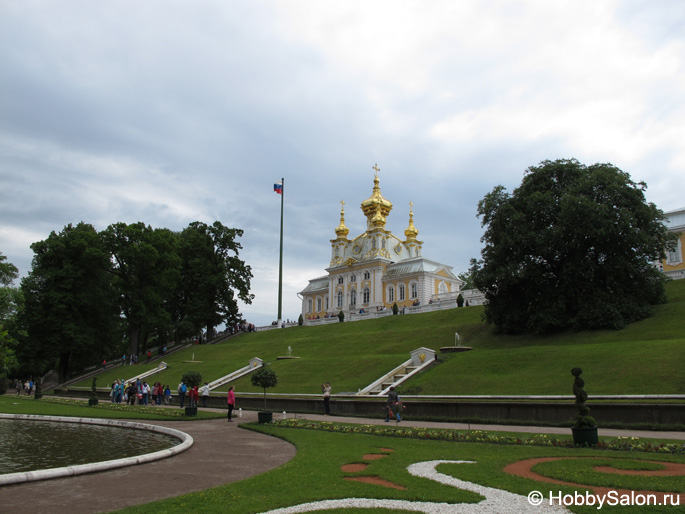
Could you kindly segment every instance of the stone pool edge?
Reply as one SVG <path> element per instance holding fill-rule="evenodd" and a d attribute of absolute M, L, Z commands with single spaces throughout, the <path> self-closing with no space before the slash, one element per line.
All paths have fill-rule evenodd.
<path fill-rule="evenodd" d="M 108 470 L 155 461 L 176 455 L 190 448 L 194 442 L 192 436 L 182 431 L 166 427 L 137 422 L 109 419 L 86 418 L 21 414 L 10 414 L 0 413 L 0 419 L 64 422 L 117 427 L 155 432 L 165 434 L 179 439 L 181 443 L 170 448 L 136 456 L 71 466 L 5 474 L 0 476 L 0 486 L 71 476 Z"/>

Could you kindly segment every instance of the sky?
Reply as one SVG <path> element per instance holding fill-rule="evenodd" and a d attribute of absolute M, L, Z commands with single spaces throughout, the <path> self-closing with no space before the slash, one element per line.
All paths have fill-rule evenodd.
<path fill-rule="evenodd" d="M 82 220 L 101 231 L 114 222 L 139 223 L 180 231 L 195 220 L 243 229 L 241 257 L 252 269 L 254 302 L 241 308 L 246 320 L 264 326 L 277 318 L 280 200 L 272 185 L 284 177 L 283 318 L 296 319 L 302 309 L 298 294 L 311 279 L 324 275 L 331 258 L 330 243 L 340 219 L 341 199 L 351 239 L 367 228 L 359 204 L 370 196 L 377 162 L 382 195 L 394 204 L 386 226 L 401 238 L 407 225 L 411 201 L 424 257 L 452 266 L 455 273 L 468 270 L 470 259 L 480 257 L 482 228 L 476 214 L 478 201 L 499 184 L 513 192 L 527 168 L 548 159 L 575 158 L 586 164 L 610 162 L 648 186 L 645 197 L 666 212 L 685 206 L 685 2 L 678 0 L 622 1 L 472 0 L 447 1 L 211 0 L 178 1 L 80 0 L 0 0 L 0 252 L 25 276 L 31 268 L 31 244 Z"/>

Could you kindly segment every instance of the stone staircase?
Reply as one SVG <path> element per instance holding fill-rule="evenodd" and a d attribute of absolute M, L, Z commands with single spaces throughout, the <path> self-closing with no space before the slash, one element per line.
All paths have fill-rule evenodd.
<path fill-rule="evenodd" d="M 436 361 L 436 352 L 431 349 L 421 347 L 411 352 L 410 359 L 401 364 L 368 386 L 358 392 L 356 396 L 371 395 L 386 395 L 392 386 L 396 387 L 404 382 L 416 374 L 433 365 Z"/>

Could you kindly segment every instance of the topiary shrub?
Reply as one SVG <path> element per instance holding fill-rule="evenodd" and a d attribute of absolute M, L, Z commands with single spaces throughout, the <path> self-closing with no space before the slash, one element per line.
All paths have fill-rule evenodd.
<path fill-rule="evenodd" d="M 202 382 L 202 376 L 200 372 L 194 371 L 187 371 L 182 375 L 182 380 L 190 390 L 191 389 L 196 386 L 199 386 Z"/>
<path fill-rule="evenodd" d="M 276 386 L 278 381 L 277 376 L 273 370 L 267 366 L 264 365 L 252 373 L 251 378 L 251 382 L 253 386 L 263 388 L 264 392 L 264 410 L 266 413 L 266 389 Z"/>
<path fill-rule="evenodd" d="M 344 318 L 345 318 L 343 311 L 341 310 L 338 315 L 339 321 L 340 322 L 344 322 Z"/>
<path fill-rule="evenodd" d="M 90 396 L 89 395 L 88 405 L 90 406 L 94 406 L 98 405 L 97 390 L 96 384 L 97 378 L 97 377 L 93 377 Z"/>
<path fill-rule="evenodd" d="M 460 308 L 464 306 L 464 299 L 460 292 L 456 300 L 456 302 L 458 307 Z"/>
<path fill-rule="evenodd" d="M 399 308 L 396 302 L 395 302 L 392 307 L 392 309 L 393 315 L 397 315 L 399 311 Z"/>
<path fill-rule="evenodd" d="M 583 373 L 581 368 L 576 367 L 571 370 L 571 373 L 575 378 L 573 386 L 573 393 L 576 399 L 575 404 L 577 411 L 576 421 L 574 426 L 577 428 L 585 428 L 596 427 L 596 422 L 594 418 L 589 415 L 590 410 L 585 403 L 588 396 L 584 388 L 584 380 L 579 376 Z"/>
<path fill-rule="evenodd" d="M 298 318 L 298 325 L 301 326 L 303 325 L 304 321 L 303 315 L 301 313 Z"/>

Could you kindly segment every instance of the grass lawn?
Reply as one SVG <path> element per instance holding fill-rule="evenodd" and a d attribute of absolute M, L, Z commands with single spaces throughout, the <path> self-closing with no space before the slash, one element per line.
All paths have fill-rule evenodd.
<path fill-rule="evenodd" d="M 272 366 L 280 381 L 269 393 L 320 393 L 320 384 L 330 380 L 334 393 L 356 392 L 409 358 L 410 351 L 422 346 L 437 350 L 454 344 L 454 332 L 460 333 L 462 345 L 473 347 L 471 352 L 441 355 L 441 363 L 407 382 L 398 391 L 422 394 L 570 394 L 573 380 L 569 369 L 582 366 L 588 394 L 685 394 L 685 301 L 685 279 L 666 284 L 669 303 L 654 307 L 654 316 L 617 331 L 610 330 L 571 332 L 540 336 L 509 336 L 494 334 L 492 328 L 481 321 L 482 306 L 314 327 L 299 327 L 238 335 L 220 344 L 196 346 L 167 356 L 168 369 L 150 377 L 150 381 L 160 381 L 175 388 L 186 370 L 200 371 L 205 381 L 211 381 L 247 365 L 250 358 L 259 357 Z M 110 369 L 98 377 L 98 386 L 105 387 L 117 378 L 128 379 L 154 366 L 140 364 Z M 250 384 L 249 376 L 232 382 L 238 392 L 260 392 Z M 288 346 L 299 359 L 277 360 L 278 356 L 288 355 Z M 89 388 L 92 382 L 85 380 L 75 385 Z M 183 363 L 194 358 L 199 363 Z M 218 391 L 227 391 L 227 385 Z"/>
<path fill-rule="evenodd" d="M 129 514 L 136 513 L 155 514 L 196 512 L 209 513 L 233 513 L 265 512 L 272 509 L 329 499 L 362 498 L 390 499 L 420 502 L 476 503 L 484 499 L 480 494 L 412 475 L 406 470 L 411 464 L 435 460 L 466 460 L 475 462 L 471 464 L 440 464 L 437 471 L 467 482 L 516 493 L 525 497 L 533 490 L 543 491 L 547 498 L 550 491 L 573 495 L 575 491 L 584 492 L 586 488 L 551 484 L 506 473 L 504 469 L 508 464 L 522 460 L 543 457 L 574 458 L 548 462 L 533 469 L 540 474 L 584 485 L 605 485 L 609 487 L 685 493 L 685 481 L 681 477 L 644 477 L 594 472 L 595 463 L 626 469 L 649 470 L 663 466 L 653 461 L 685 464 L 685 455 L 679 455 L 512 445 L 431 441 L 352 433 L 336 433 L 261 425 L 252 428 L 287 440 L 296 445 L 298 451 L 294 459 L 277 469 L 244 481 L 120 511 Z M 630 513 L 673 513 L 675 507 L 605 506 L 601 511 Z M 381 485 L 349 481 L 345 477 L 374 476 L 405 489 L 396 489 Z M 325 510 L 325 512 L 397 512 L 397 510 L 359 509 Z M 349 464 L 367 464 L 362 471 L 344 471 L 343 466 Z M 596 512 L 598 507 L 573 507 L 568 510 L 579 513 Z M 373 461 L 367 454 L 383 454 L 382 458 Z"/>

